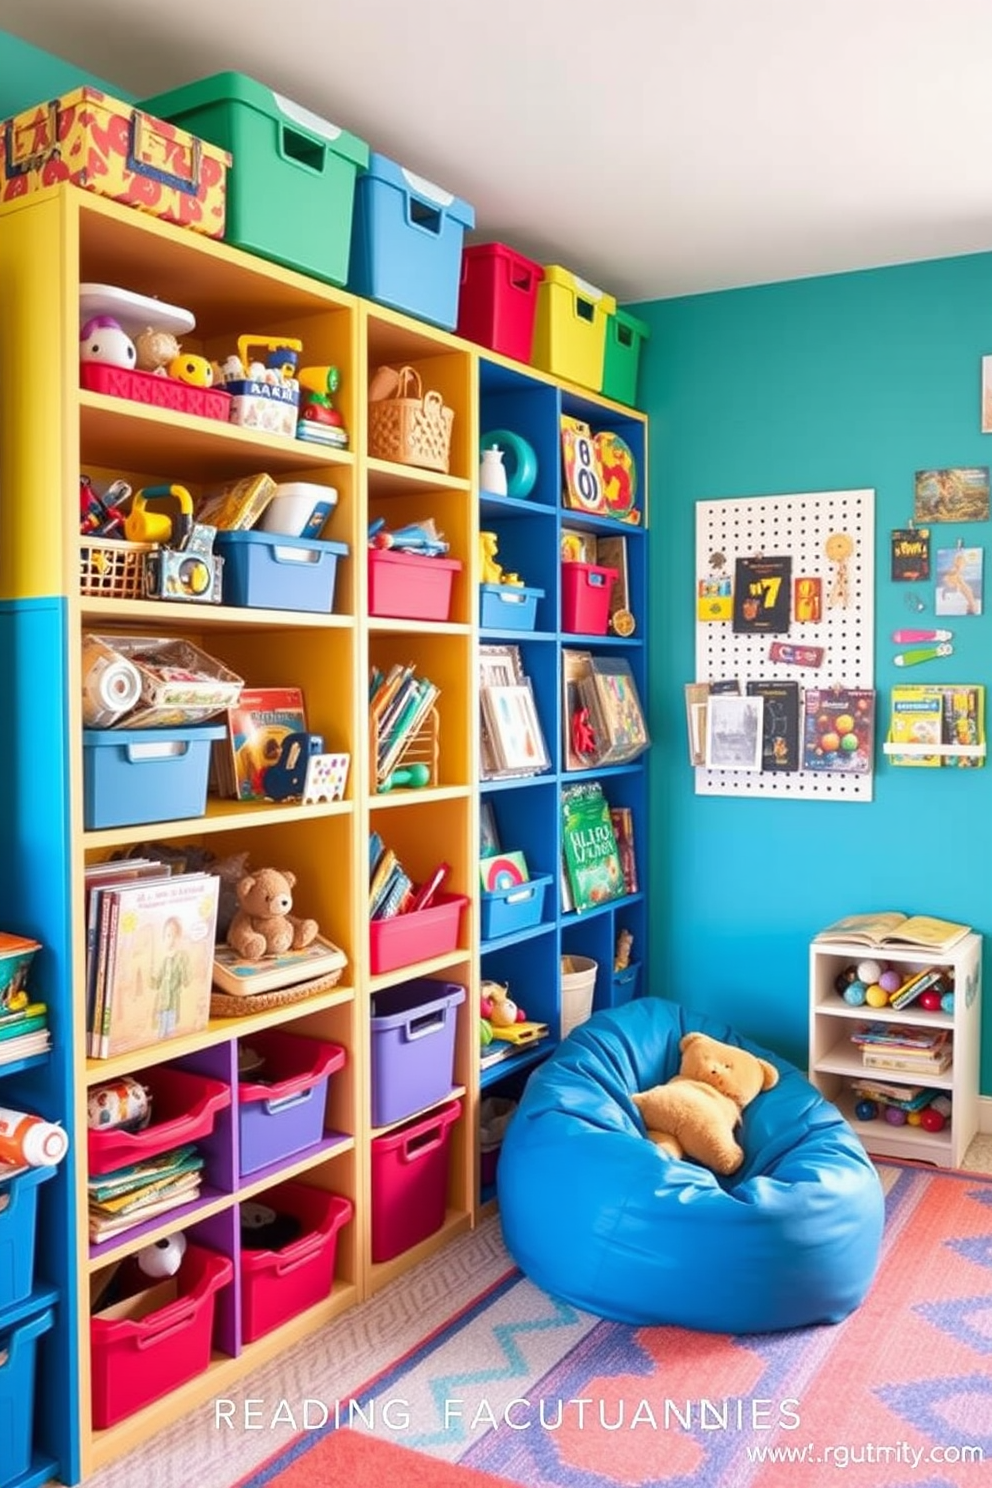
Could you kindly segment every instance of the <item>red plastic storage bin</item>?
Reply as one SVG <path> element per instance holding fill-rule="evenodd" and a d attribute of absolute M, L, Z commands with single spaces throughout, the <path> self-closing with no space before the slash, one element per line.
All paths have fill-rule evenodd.
<path fill-rule="evenodd" d="M 250 1036 L 245 1043 L 265 1061 L 256 1079 L 238 1081 L 240 1170 L 242 1177 L 319 1144 L 324 1134 L 327 1092 L 330 1075 L 345 1067 L 346 1049 L 334 1043 L 316 1040 L 276 1029 Z"/>
<path fill-rule="evenodd" d="M 430 1236 L 443 1226 L 446 1209 L 449 1141 L 452 1127 L 462 1111 L 458 1100 L 448 1103 L 432 1113 L 373 1140 L 371 1146 L 372 1201 L 371 1206 L 372 1262 L 387 1261 Z"/>
<path fill-rule="evenodd" d="M 530 363 L 539 285 L 544 276 L 543 267 L 499 242 L 464 247 L 462 256 L 457 334 L 520 362 Z"/>
<path fill-rule="evenodd" d="M 85 390 L 118 397 L 177 412 L 228 422 L 230 418 L 231 395 L 222 389 L 197 387 L 174 378 L 157 376 L 153 373 L 113 366 L 105 363 L 85 362 L 80 365 L 80 384 Z"/>
<path fill-rule="evenodd" d="M 449 619 L 454 575 L 461 570 L 461 562 L 457 560 L 384 550 L 369 550 L 369 614 L 378 617 L 445 621 Z"/>
<path fill-rule="evenodd" d="M 228 1258 L 189 1242 L 176 1277 L 178 1296 L 158 1309 L 136 1319 L 105 1318 L 96 1313 L 90 1320 L 93 1427 L 100 1430 L 111 1426 L 205 1371 L 210 1364 L 216 1293 L 233 1279 L 233 1262 Z"/>
<path fill-rule="evenodd" d="M 143 1131 L 128 1132 L 116 1127 L 88 1129 L 87 1136 L 89 1173 L 98 1175 L 132 1164 L 209 1135 L 213 1130 L 217 1113 L 231 1105 L 231 1088 L 221 1081 L 178 1068 L 162 1066 L 141 1072 L 140 1080 L 150 1093 L 152 1121 Z"/>
<path fill-rule="evenodd" d="M 605 635 L 608 629 L 610 600 L 613 585 L 618 576 L 618 570 L 576 561 L 562 563 L 562 628 L 563 632 L 592 635 Z"/>
<path fill-rule="evenodd" d="M 435 904 L 424 910 L 370 922 L 370 967 L 374 976 L 457 950 L 461 915 L 469 900 L 465 895 L 438 895 Z"/>
<path fill-rule="evenodd" d="M 354 1207 L 349 1199 L 295 1182 L 287 1182 L 262 1193 L 258 1201 L 278 1212 L 294 1216 L 302 1224 L 305 1233 L 279 1250 L 241 1250 L 242 1339 L 247 1344 L 329 1296 L 332 1292 L 338 1231 L 353 1217 Z"/>

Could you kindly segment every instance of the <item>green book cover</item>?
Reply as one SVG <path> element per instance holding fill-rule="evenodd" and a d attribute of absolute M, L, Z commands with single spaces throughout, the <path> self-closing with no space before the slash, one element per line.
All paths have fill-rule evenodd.
<path fill-rule="evenodd" d="M 598 783 L 590 782 L 568 787 L 562 794 L 564 854 L 575 910 L 579 913 L 623 896 L 625 889 L 620 856 L 611 818 L 609 805 Z"/>

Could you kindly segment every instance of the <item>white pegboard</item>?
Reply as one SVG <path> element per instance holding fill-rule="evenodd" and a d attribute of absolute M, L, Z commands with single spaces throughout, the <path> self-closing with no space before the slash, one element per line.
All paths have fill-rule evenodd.
<path fill-rule="evenodd" d="M 739 679 L 742 691 L 747 681 L 772 678 L 797 680 L 801 690 L 838 685 L 873 688 L 874 491 L 870 489 L 703 501 L 696 503 L 696 580 L 712 575 L 711 554 L 721 553 L 725 560 L 724 571 L 733 577 L 736 559 L 759 555 L 791 555 L 793 576 L 819 576 L 822 583 L 822 610 L 819 622 L 791 622 L 788 634 L 734 634 L 731 621 L 696 621 L 696 681 Z M 872 799 L 872 774 L 801 770 L 791 772 L 695 768 L 696 794 L 867 801 Z M 838 569 L 823 550 L 829 536 L 846 532 L 853 541 L 853 552 L 846 565 L 847 605 L 829 603 L 838 579 Z M 775 641 L 825 648 L 824 664 L 817 668 L 768 661 L 769 644 Z"/>

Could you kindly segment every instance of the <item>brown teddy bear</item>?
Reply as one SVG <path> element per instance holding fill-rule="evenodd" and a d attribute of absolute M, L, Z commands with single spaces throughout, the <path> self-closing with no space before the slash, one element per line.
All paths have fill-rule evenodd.
<path fill-rule="evenodd" d="M 297 880 L 293 873 L 264 868 L 256 872 L 243 875 L 237 885 L 238 908 L 227 931 L 227 942 L 244 960 L 258 960 L 265 956 L 304 948 L 313 942 L 318 933 L 317 921 L 292 916 L 292 890 Z"/>
<path fill-rule="evenodd" d="M 682 1057 L 680 1073 L 664 1084 L 632 1096 L 643 1119 L 650 1139 L 674 1158 L 691 1157 L 722 1175 L 730 1175 L 742 1165 L 745 1156 L 734 1135 L 744 1107 L 763 1091 L 772 1088 L 779 1079 L 775 1066 L 746 1050 L 722 1043 L 703 1033 L 695 1032 L 685 1035 L 680 1042 Z"/>

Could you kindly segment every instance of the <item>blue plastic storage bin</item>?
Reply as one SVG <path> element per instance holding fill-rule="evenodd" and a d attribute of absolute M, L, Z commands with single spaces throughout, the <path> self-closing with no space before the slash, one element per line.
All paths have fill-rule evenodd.
<path fill-rule="evenodd" d="M 541 923 L 546 888 L 553 882 L 553 874 L 536 877 L 503 890 L 481 894 L 481 935 L 483 940 L 490 940 L 513 934 Z"/>
<path fill-rule="evenodd" d="M 54 1310 L 47 1308 L 6 1331 L 0 1322 L 0 1488 L 5 1488 L 27 1474 L 31 1463 L 35 1389 L 37 1340 L 53 1326 Z"/>
<path fill-rule="evenodd" d="M 206 806 L 211 743 L 227 736 L 224 724 L 176 728 L 124 729 L 107 730 L 89 729 L 83 730 L 84 827 L 88 830 L 203 816 Z"/>
<path fill-rule="evenodd" d="M 381 1127 L 403 1120 L 450 1095 L 453 1085 L 456 1009 L 465 999 L 465 988 L 458 984 L 419 978 L 373 994 L 371 1052 L 372 1126 Z"/>
<path fill-rule="evenodd" d="M 535 627 L 537 602 L 544 597 L 545 590 L 514 585 L 482 583 L 480 587 L 480 626 L 484 629 L 533 631 Z"/>
<path fill-rule="evenodd" d="M 319 1143 L 324 1135 L 329 1077 L 344 1067 L 347 1055 L 343 1046 L 274 1029 L 251 1036 L 245 1041 L 252 1051 L 262 1056 L 264 1061 L 256 1076 L 239 1081 L 238 1094 L 240 1153 L 240 1172 L 242 1176 L 282 1161 Z"/>
<path fill-rule="evenodd" d="M 218 532 L 214 548 L 224 558 L 223 599 L 226 605 L 328 613 L 333 612 L 337 562 L 349 552 L 347 544 L 324 540 L 296 538 L 254 530 Z"/>
<path fill-rule="evenodd" d="M 367 170 L 357 181 L 353 222 L 349 288 L 355 293 L 452 331 L 457 323 L 462 251 L 465 231 L 474 227 L 474 208 L 455 196 L 376 152 L 371 153 Z"/>
<path fill-rule="evenodd" d="M 37 1197 L 40 1184 L 55 1174 L 56 1167 L 47 1166 L 28 1169 L 0 1180 L 0 1312 L 30 1296 L 34 1282 L 35 1239 L 37 1226 Z"/>
<path fill-rule="evenodd" d="M 637 994 L 640 969 L 640 962 L 632 962 L 626 968 L 613 974 L 613 987 L 612 1006 L 619 1006 L 635 998 Z"/>

